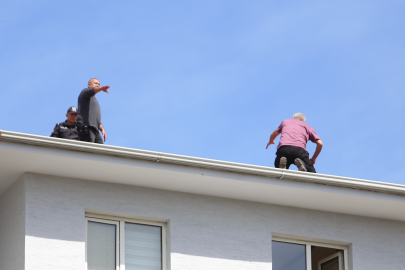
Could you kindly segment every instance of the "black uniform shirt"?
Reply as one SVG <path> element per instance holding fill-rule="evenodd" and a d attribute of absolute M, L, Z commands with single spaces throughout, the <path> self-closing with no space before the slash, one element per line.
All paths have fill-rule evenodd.
<path fill-rule="evenodd" d="M 65 123 L 67 122 L 63 122 L 56 124 L 56 125 L 51 135 L 51 137 L 63 138 L 75 140 L 79 140 L 76 123 L 73 125 L 69 125 Z"/>

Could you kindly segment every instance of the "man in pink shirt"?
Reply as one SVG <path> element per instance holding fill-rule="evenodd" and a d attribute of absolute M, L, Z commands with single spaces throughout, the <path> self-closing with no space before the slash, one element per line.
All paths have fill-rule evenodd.
<path fill-rule="evenodd" d="M 295 113 L 292 119 L 284 120 L 276 130 L 271 134 L 270 139 L 266 147 L 266 150 L 269 145 L 273 144 L 276 137 L 281 134 L 276 154 L 275 165 L 276 168 L 287 169 L 294 163 L 300 171 L 311 172 L 316 173 L 314 166 L 316 159 L 322 150 L 323 144 L 319 137 L 316 133 L 309 125 L 305 123 L 306 117 L 301 113 Z M 306 143 L 310 140 L 317 145 L 314 155 L 309 159 L 309 154 L 306 150 Z"/>

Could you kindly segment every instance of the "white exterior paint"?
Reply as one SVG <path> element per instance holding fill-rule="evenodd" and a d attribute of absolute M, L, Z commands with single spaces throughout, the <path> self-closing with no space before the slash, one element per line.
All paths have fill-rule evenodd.
<path fill-rule="evenodd" d="M 25 189 L 24 180 L 21 179 L 16 182 L 5 192 L 0 195 L 0 269 L 3 270 L 10 269 L 17 270 L 21 270 L 25 269 L 24 266 L 25 245 L 24 247 L 25 231 Z"/>
<path fill-rule="evenodd" d="M 2 141 L 0 136 L 0 170 L 2 178 L 0 178 L 0 193 L 13 183 L 16 179 L 26 172 L 114 183 L 132 185 L 213 196 L 281 205 L 348 214 L 405 221 L 405 186 L 332 176 L 327 176 L 329 185 L 317 183 L 322 175 L 292 171 L 288 172 L 298 181 L 274 178 L 281 175 L 280 169 L 210 160 L 202 163 L 217 164 L 217 169 L 200 167 L 189 161 L 198 167 L 175 164 L 142 160 L 113 155 L 104 148 L 120 148 L 108 146 L 92 146 L 91 151 L 95 148 L 101 153 L 74 151 L 63 149 Z M 364 184 L 363 189 L 354 189 L 345 182 L 352 182 Z M 44 137 L 42 141 L 70 141 L 61 139 Z M 81 142 L 75 142 L 80 146 L 87 143 Z M 395 192 L 404 193 L 396 196 Z M 189 157 L 182 157 L 184 161 Z M 371 190 L 364 190 L 367 186 Z"/>
<path fill-rule="evenodd" d="M 85 255 L 85 215 L 95 214 L 125 219 L 136 219 L 146 221 L 155 221 L 167 224 L 167 269 L 233 269 L 272 269 L 271 239 L 290 239 L 295 242 L 306 243 L 312 242 L 338 246 L 348 252 L 348 270 L 375 269 L 404 269 L 405 253 L 405 186 L 351 178 L 314 174 L 243 164 L 104 145 L 93 144 L 19 133 L 0 131 L 0 270 L 84 269 Z"/>
<path fill-rule="evenodd" d="M 25 269 L 35 270 L 54 269 L 83 269 L 85 258 L 85 211 L 132 218 L 168 222 L 168 264 L 175 270 L 204 269 L 238 270 L 243 269 L 271 269 L 272 256 L 271 247 L 272 235 L 300 238 L 317 242 L 322 241 L 349 246 L 351 270 L 366 270 L 375 269 L 394 270 L 403 269 L 405 258 L 405 222 L 326 212 L 254 202 L 200 195 L 134 186 L 73 179 L 33 174 L 25 174 L 26 205 L 26 238 Z"/>

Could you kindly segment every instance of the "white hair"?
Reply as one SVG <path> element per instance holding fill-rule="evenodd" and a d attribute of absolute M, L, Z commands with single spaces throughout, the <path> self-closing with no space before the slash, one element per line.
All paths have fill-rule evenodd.
<path fill-rule="evenodd" d="M 295 113 L 293 116 L 293 118 L 304 122 L 306 121 L 306 118 L 304 114 L 300 113 Z"/>

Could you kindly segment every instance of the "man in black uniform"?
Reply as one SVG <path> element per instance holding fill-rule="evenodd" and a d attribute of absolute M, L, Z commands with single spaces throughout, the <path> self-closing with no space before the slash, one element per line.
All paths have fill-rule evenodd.
<path fill-rule="evenodd" d="M 56 124 L 56 125 L 51 135 L 51 137 L 64 138 L 74 140 L 79 140 L 76 123 L 77 117 L 77 108 L 73 106 L 68 109 L 68 110 L 66 115 L 67 119 L 66 121 Z"/>
<path fill-rule="evenodd" d="M 83 89 L 80 94 L 78 98 L 78 108 L 79 114 L 77 122 L 78 128 L 79 137 L 81 141 L 93 142 L 103 144 L 103 140 L 100 135 L 99 131 L 101 131 L 105 142 L 107 135 L 101 121 L 101 113 L 100 106 L 95 96 L 98 92 L 103 91 L 109 93 L 108 89 L 111 87 L 107 86 L 100 86 L 99 80 L 95 78 L 91 78 L 88 83 L 88 88 Z"/>

